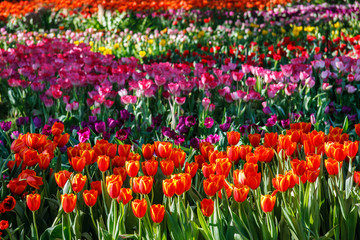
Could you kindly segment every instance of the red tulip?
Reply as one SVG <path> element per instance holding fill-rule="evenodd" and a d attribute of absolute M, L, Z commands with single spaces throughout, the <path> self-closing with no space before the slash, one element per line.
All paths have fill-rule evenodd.
<path fill-rule="evenodd" d="M 75 175 L 72 180 L 72 187 L 73 191 L 77 193 L 81 191 L 82 191 L 83 188 L 86 182 L 87 178 L 87 176 L 85 175 L 81 175 L 83 174 L 79 173 Z"/>
<path fill-rule="evenodd" d="M 56 136 L 62 135 L 61 134 L 64 130 L 64 124 L 59 122 L 55 122 L 53 125 L 51 130 L 53 135 Z"/>
<path fill-rule="evenodd" d="M 261 139 L 261 135 L 257 133 L 253 134 L 249 134 L 248 136 L 250 143 L 254 148 L 258 147 Z"/>
<path fill-rule="evenodd" d="M 147 209 L 147 202 L 145 198 L 144 198 L 141 200 L 137 199 L 133 201 L 132 202 L 132 210 L 134 214 L 137 218 L 141 218 L 145 216 Z"/>
<path fill-rule="evenodd" d="M 148 160 L 144 162 L 143 162 L 145 166 L 143 169 L 143 171 L 145 170 L 148 176 L 155 176 L 157 172 L 158 168 L 158 161 L 154 159 L 149 159 L 151 160 Z"/>
<path fill-rule="evenodd" d="M 187 162 L 185 165 L 185 173 L 189 173 L 191 176 L 192 179 L 195 176 L 198 169 L 198 163 L 194 162 L 190 163 Z"/>
<path fill-rule="evenodd" d="M 63 171 L 59 171 L 59 172 L 54 174 L 57 185 L 61 188 L 63 188 L 70 177 L 71 176 L 71 172 L 70 172 L 66 170 L 61 170 Z"/>
<path fill-rule="evenodd" d="M 98 195 L 98 191 L 97 191 L 93 189 L 91 190 L 85 190 L 83 193 L 83 198 L 86 205 L 90 207 L 93 207 L 96 203 Z"/>
<path fill-rule="evenodd" d="M 276 196 L 266 195 L 261 195 L 261 207 L 264 212 L 267 213 L 272 211 L 275 205 L 276 201 Z"/>
<path fill-rule="evenodd" d="M 152 144 L 143 144 L 142 147 L 142 152 L 145 159 L 148 160 L 152 158 L 154 154 L 154 145 Z"/>
<path fill-rule="evenodd" d="M 165 209 L 164 205 L 159 204 L 155 204 L 150 207 L 150 215 L 153 222 L 157 223 L 161 223 L 163 220 L 165 213 Z"/>
<path fill-rule="evenodd" d="M 212 199 L 208 199 L 204 198 L 201 202 L 200 204 L 201 206 L 201 210 L 204 216 L 209 217 L 213 214 L 214 210 L 214 201 Z"/>
<path fill-rule="evenodd" d="M 110 164 L 110 160 L 109 156 L 103 155 L 101 155 L 97 157 L 97 161 L 98 167 L 101 172 L 104 172 L 108 170 Z"/>
<path fill-rule="evenodd" d="M 165 160 L 160 161 L 160 168 L 162 172 L 165 176 L 169 176 L 173 173 L 174 169 L 174 162 L 170 160 L 167 159 Z"/>
<path fill-rule="evenodd" d="M 138 172 L 140 168 L 140 162 L 136 160 L 129 160 L 131 161 L 126 161 L 125 165 L 126 169 L 126 171 L 129 177 L 133 177 L 137 176 Z"/>
<path fill-rule="evenodd" d="M 125 205 L 131 200 L 132 200 L 133 196 L 132 195 L 132 190 L 129 188 L 121 188 L 120 191 L 120 193 L 117 200 L 119 201 L 117 202 L 122 202 L 124 206 Z"/>
<path fill-rule="evenodd" d="M 156 156 L 157 156 L 161 158 L 168 158 L 172 151 L 172 143 L 168 142 L 162 142 L 156 141 L 155 143 L 154 141 L 154 145 Z"/>
<path fill-rule="evenodd" d="M 241 135 L 239 132 L 231 131 L 232 132 L 227 132 L 227 137 L 229 145 L 237 145 L 240 139 Z"/>
<path fill-rule="evenodd" d="M 162 183 L 163 191 L 163 192 L 166 197 L 171 198 L 175 193 L 175 183 L 173 179 L 165 179 L 165 181 L 164 179 Z"/>
<path fill-rule="evenodd" d="M 236 184 L 233 190 L 233 192 L 234 200 L 237 202 L 244 202 L 246 199 L 248 195 L 250 188 L 248 186 L 239 184 L 237 186 Z"/>
<path fill-rule="evenodd" d="M 77 198 L 77 196 L 73 194 L 64 194 L 62 195 L 61 196 L 61 201 L 62 207 L 65 213 L 69 213 L 73 211 L 75 209 Z"/>

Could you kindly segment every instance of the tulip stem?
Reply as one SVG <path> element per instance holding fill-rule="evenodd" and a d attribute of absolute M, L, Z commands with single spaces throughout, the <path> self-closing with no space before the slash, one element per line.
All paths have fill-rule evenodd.
<path fill-rule="evenodd" d="M 6 230 L 6 231 L 8 235 L 10 240 L 13 240 L 11 233 L 7 227 Z"/>
<path fill-rule="evenodd" d="M 90 213 L 93 225 L 94 225 L 94 230 L 95 228 L 96 235 L 98 235 L 97 226 L 95 223 L 95 220 L 94 219 L 92 207 L 90 207 Z"/>
<path fill-rule="evenodd" d="M 142 232 L 141 223 L 141 218 L 139 218 L 139 239 L 141 240 L 142 236 Z"/>
<path fill-rule="evenodd" d="M 38 231 L 36 221 L 35 215 L 35 211 L 32 211 L 34 226 L 35 233 L 36 235 L 36 239 L 39 240 Z"/>

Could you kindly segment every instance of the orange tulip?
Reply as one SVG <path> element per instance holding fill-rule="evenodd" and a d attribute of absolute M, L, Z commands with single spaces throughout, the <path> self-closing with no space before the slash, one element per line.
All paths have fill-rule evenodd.
<path fill-rule="evenodd" d="M 201 142 L 199 147 L 200 149 L 201 155 L 206 159 L 204 160 L 208 160 L 209 154 L 211 152 L 214 150 L 214 147 L 211 143 L 207 142 Z"/>
<path fill-rule="evenodd" d="M 113 167 L 124 167 L 125 165 L 126 160 L 127 158 L 125 157 L 115 156 L 111 161 Z"/>
<path fill-rule="evenodd" d="M 107 190 L 109 194 L 109 196 L 113 199 L 118 197 L 120 193 L 120 189 L 121 189 L 123 183 L 121 177 L 122 176 L 116 175 L 106 176 L 106 182 Z"/>
<path fill-rule="evenodd" d="M 206 199 L 206 198 L 202 200 L 200 204 L 201 206 L 201 210 L 204 216 L 209 217 L 213 214 L 214 210 L 214 201 L 211 199 Z"/>
<path fill-rule="evenodd" d="M 316 154 L 313 154 L 306 156 L 306 161 L 307 169 L 313 171 L 317 170 L 320 166 L 321 160 L 321 156 Z"/>
<path fill-rule="evenodd" d="M 110 160 L 109 156 L 103 155 L 101 155 L 97 157 L 97 161 L 98 167 L 101 172 L 104 172 L 108 170 L 110 164 Z"/>
<path fill-rule="evenodd" d="M 204 163 L 202 167 L 202 171 L 205 178 L 209 178 L 210 175 L 215 173 L 216 171 L 216 165 L 215 163 L 207 164 L 209 163 Z"/>
<path fill-rule="evenodd" d="M 190 163 L 187 162 L 185 165 L 185 173 L 189 173 L 191 176 L 192 179 L 196 174 L 198 169 L 198 163 L 194 162 Z"/>
<path fill-rule="evenodd" d="M 174 169 L 174 162 L 171 160 L 165 159 L 167 160 L 164 160 L 160 161 L 160 168 L 162 172 L 165 176 L 169 176 L 173 173 Z"/>
<path fill-rule="evenodd" d="M 360 171 L 354 171 L 354 175 L 353 180 L 356 185 L 357 183 L 357 186 L 360 186 Z"/>
<path fill-rule="evenodd" d="M 355 124 L 355 131 L 358 137 L 360 137 L 360 124 Z"/>
<path fill-rule="evenodd" d="M 306 161 L 301 161 L 296 158 L 294 159 L 290 162 L 292 167 L 292 169 L 295 174 L 299 176 L 301 176 L 305 173 L 306 169 Z"/>
<path fill-rule="evenodd" d="M 126 169 L 126 171 L 129 177 L 133 177 L 137 176 L 138 173 L 140 168 L 140 162 L 135 160 L 129 160 L 131 161 L 126 161 L 125 165 Z"/>
<path fill-rule="evenodd" d="M 144 198 L 141 200 L 135 199 L 137 200 L 132 201 L 132 210 L 134 214 L 137 218 L 141 218 L 145 216 L 147 209 L 147 202 L 145 198 Z"/>
<path fill-rule="evenodd" d="M 122 205 L 126 205 L 129 201 L 131 201 L 133 197 L 132 194 L 132 190 L 129 188 L 121 188 L 120 191 L 120 193 L 117 200 L 119 201 L 117 202 L 121 202 L 124 204 Z"/>
<path fill-rule="evenodd" d="M 73 167 L 74 171 L 78 172 L 82 172 L 86 164 L 86 162 L 85 158 L 80 157 L 76 156 L 76 157 L 71 158 L 70 165 Z"/>
<path fill-rule="evenodd" d="M 246 157 L 246 162 L 249 163 L 257 164 L 257 163 L 259 160 L 259 155 L 254 153 L 251 153 L 251 152 L 247 154 Z"/>
<path fill-rule="evenodd" d="M 200 169 L 201 169 L 203 164 L 206 162 L 205 158 L 201 155 L 195 155 L 194 158 L 196 163 L 198 163 L 199 170 Z"/>
<path fill-rule="evenodd" d="M 224 175 L 225 177 L 225 178 L 229 175 L 232 165 L 228 158 L 220 158 L 216 160 L 216 174 L 219 175 Z"/>
<path fill-rule="evenodd" d="M 238 202 L 244 202 L 246 199 L 248 195 L 250 189 L 249 187 L 245 185 L 238 184 L 234 186 L 233 192 L 233 196 L 235 201 Z"/>
<path fill-rule="evenodd" d="M 46 144 L 46 140 L 47 136 L 45 135 L 40 134 L 36 133 L 29 133 L 25 134 L 23 139 L 25 142 L 25 143 L 29 148 L 38 149 L 42 147 Z"/>
<path fill-rule="evenodd" d="M 154 159 L 149 159 L 151 160 L 148 160 L 144 162 L 143 162 L 145 166 L 141 169 L 145 170 L 148 176 L 155 176 L 157 172 L 158 168 L 158 161 Z"/>
<path fill-rule="evenodd" d="M 164 179 L 162 183 L 163 191 L 163 192 L 166 197 L 171 198 L 175 193 L 175 183 L 173 179 L 165 179 L 165 181 Z"/>
<path fill-rule="evenodd" d="M 28 150 L 24 152 L 23 159 L 24 164 L 29 167 L 34 166 L 39 162 L 39 155 L 37 151 L 33 149 L 28 149 Z"/>
<path fill-rule="evenodd" d="M 39 166 L 41 170 L 44 170 L 48 168 L 50 164 L 51 158 L 50 160 L 50 156 L 49 154 L 45 154 L 41 153 L 40 155 L 39 153 Z"/>
<path fill-rule="evenodd" d="M 61 188 L 63 188 L 70 177 L 71 176 L 71 172 L 70 172 L 66 170 L 61 170 L 63 171 L 60 171 L 54 174 L 57 185 Z"/>
<path fill-rule="evenodd" d="M 60 148 L 64 146 L 68 143 L 70 136 L 68 133 L 64 133 L 66 134 L 56 136 L 55 135 L 53 141 L 58 144 L 56 145 Z"/>
<path fill-rule="evenodd" d="M 9 188 L 12 195 L 21 195 L 24 191 L 27 186 L 27 182 L 22 180 L 23 181 L 21 181 L 16 178 L 10 180 L 7 186 L 7 188 Z"/>
<path fill-rule="evenodd" d="M 154 154 L 154 145 L 152 144 L 143 144 L 142 147 L 142 152 L 145 159 L 148 160 L 152 158 Z"/>
<path fill-rule="evenodd" d="M 215 150 L 214 151 L 210 151 L 209 154 L 209 162 L 212 163 L 216 163 L 216 160 L 220 158 L 227 158 L 227 156 L 226 152 Z"/>
<path fill-rule="evenodd" d="M 17 139 L 13 141 L 10 148 L 14 153 L 19 153 L 22 148 L 26 147 L 26 146 L 25 142 L 19 139 Z"/>
<path fill-rule="evenodd" d="M 249 134 L 248 136 L 250 143 L 254 148 L 258 147 L 261 139 L 261 135 L 257 133 L 253 134 Z"/>
<path fill-rule="evenodd" d="M 279 174 L 274 178 L 272 179 L 272 183 L 275 189 L 279 191 L 284 192 L 289 188 L 290 183 L 289 178 L 281 174 Z"/>
<path fill-rule="evenodd" d="M 266 195 L 261 195 L 261 207 L 264 212 L 267 213 L 272 211 L 275 205 L 276 201 L 276 196 Z"/>
<path fill-rule="evenodd" d="M 261 180 L 261 174 L 260 172 L 255 175 L 246 176 L 245 183 L 248 186 L 252 189 L 254 190 L 258 188 L 260 186 Z"/>
<path fill-rule="evenodd" d="M 97 159 L 97 157 L 95 155 L 95 151 L 91 149 L 92 150 L 89 150 L 85 149 L 87 150 L 83 150 L 79 151 L 81 152 L 80 156 L 85 159 L 86 164 L 84 165 L 90 165 L 94 163 Z"/>
<path fill-rule="evenodd" d="M 168 142 L 162 142 L 156 141 L 155 143 L 154 141 L 154 145 L 156 156 L 157 156 L 161 158 L 168 158 L 172 151 L 172 143 Z"/>
<path fill-rule="evenodd" d="M 93 181 L 92 183 L 91 181 L 91 185 L 90 183 L 92 189 L 96 190 L 100 196 L 102 194 L 102 190 L 101 181 Z"/>
<path fill-rule="evenodd" d="M 90 207 L 93 207 L 96 203 L 98 195 L 98 191 L 97 191 L 93 189 L 91 190 L 85 190 L 83 193 L 83 198 L 86 205 Z"/>
<path fill-rule="evenodd" d="M 56 136 L 62 135 L 61 134 L 64 130 L 64 124 L 59 122 L 55 122 L 53 125 L 51 130 L 53 135 Z"/>
<path fill-rule="evenodd" d="M 190 174 L 186 173 L 180 173 L 178 174 L 172 175 L 171 179 L 172 178 L 173 179 L 175 187 L 175 192 L 177 195 L 181 195 L 185 192 L 189 190 L 191 187 L 191 178 Z"/>
<path fill-rule="evenodd" d="M 76 205 L 77 197 L 75 194 L 64 194 L 62 195 L 61 196 L 61 201 L 62 207 L 65 213 L 69 213 L 73 211 L 74 210 Z"/>
<path fill-rule="evenodd" d="M 356 156 L 358 151 L 359 143 L 358 141 L 350 142 L 352 141 L 347 141 L 345 142 L 344 143 L 344 148 L 347 156 L 352 159 Z"/>
<path fill-rule="evenodd" d="M 113 169 L 113 173 L 114 175 L 118 175 L 121 176 L 122 181 L 124 182 L 126 180 L 127 174 L 125 167 L 118 167 Z"/>
<path fill-rule="evenodd" d="M 245 160 L 246 160 L 246 156 L 249 155 L 247 154 L 252 152 L 252 147 L 248 145 L 240 145 L 239 147 L 238 145 L 238 150 L 240 159 Z"/>
<path fill-rule="evenodd" d="M 186 154 L 183 150 L 174 148 L 176 149 L 172 149 L 170 156 L 169 154 L 169 159 L 173 161 L 174 163 L 175 168 L 182 168 L 184 164 L 186 156 Z"/>
<path fill-rule="evenodd" d="M 149 194 L 152 188 L 153 184 L 153 178 L 149 176 L 142 176 L 140 177 L 139 178 L 139 190 L 140 194 Z"/>
<path fill-rule="evenodd" d="M 275 148 L 275 147 L 278 143 L 278 134 L 276 133 L 265 133 L 264 138 L 264 146 L 266 147 Z"/>
<path fill-rule="evenodd" d="M 244 168 L 243 168 L 245 176 L 247 177 L 250 176 L 255 176 L 258 172 L 258 164 L 247 162 L 244 164 Z"/>
<path fill-rule="evenodd" d="M 155 204 L 150 207 L 150 215 L 153 222 L 157 223 L 161 223 L 163 220 L 165 213 L 165 209 L 164 205 L 159 204 Z"/>
<path fill-rule="evenodd" d="M 241 135 L 239 132 L 231 131 L 232 132 L 227 132 L 227 137 L 229 145 L 237 145 L 240 139 Z"/>
<path fill-rule="evenodd" d="M 319 168 L 318 170 L 307 170 L 306 173 L 307 181 L 311 183 L 315 182 L 320 172 Z"/>
<path fill-rule="evenodd" d="M 231 162 L 237 163 L 239 160 L 239 154 L 238 147 L 236 146 L 228 146 L 227 149 L 227 156 Z"/>
<path fill-rule="evenodd" d="M 40 194 L 30 194 L 26 196 L 26 203 L 27 205 L 31 212 L 32 211 L 36 211 L 40 208 L 41 198 Z"/>
<path fill-rule="evenodd" d="M 325 160 L 325 166 L 329 175 L 338 175 L 339 171 L 339 162 L 332 158 L 327 158 L 329 159 Z M 340 162 L 340 169 L 342 166 L 343 162 Z"/>
<path fill-rule="evenodd" d="M 83 174 L 79 173 L 75 175 L 72 180 L 72 187 L 73 191 L 77 193 L 81 191 L 82 191 L 83 188 L 86 182 L 87 178 L 87 176 L 85 175 L 81 175 Z"/>
<path fill-rule="evenodd" d="M 309 139 L 312 145 L 316 148 L 323 144 L 325 135 L 324 132 L 320 131 L 318 132 L 315 130 L 314 130 L 308 134 L 309 138 Z"/>

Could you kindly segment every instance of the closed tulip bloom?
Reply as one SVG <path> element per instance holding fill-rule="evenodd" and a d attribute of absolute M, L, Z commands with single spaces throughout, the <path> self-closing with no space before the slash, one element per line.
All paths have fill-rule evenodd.
<path fill-rule="evenodd" d="M 229 145 L 237 145 L 240 139 L 241 135 L 239 132 L 231 131 L 232 132 L 227 132 L 227 137 Z"/>
<path fill-rule="evenodd" d="M 92 183 L 91 181 L 91 185 L 90 183 L 92 189 L 96 190 L 98 193 L 98 195 L 101 195 L 102 194 L 102 190 L 101 181 L 93 181 Z"/>
<path fill-rule="evenodd" d="M 118 148 L 118 152 L 119 156 L 124 157 L 128 158 L 127 157 L 129 156 L 131 148 L 131 145 L 129 144 L 122 144 L 124 145 L 119 145 Z"/>
<path fill-rule="evenodd" d="M 110 160 L 109 156 L 104 155 L 100 155 L 99 157 L 98 155 L 97 161 L 98 167 L 101 172 L 104 172 L 108 170 L 110 164 Z"/>
<path fill-rule="evenodd" d="M 315 171 L 316 170 L 320 167 L 321 160 L 321 156 L 316 154 L 313 154 L 306 156 L 307 168 L 309 170 Z"/>
<path fill-rule="evenodd" d="M 263 146 L 260 146 L 255 149 L 254 154 L 259 156 L 259 160 L 260 162 L 264 162 L 266 163 L 271 162 L 272 159 L 274 155 L 274 150 L 271 148 L 267 148 Z"/>
<path fill-rule="evenodd" d="M 75 175 L 72 180 L 72 187 L 73 191 L 77 193 L 81 191 L 82 191 L 83 188 L 86 182 L 87 178 L 87 176 L 85 175 L 83 175 L 79 173 Z"/>
<path fill-rule="evenodd" d="M 81 158 L 83 157 L 75 156 L 77 157 L 72 157 L 70 163 L 71 166 L 73 167 L 74 171 L 78 172 L 82 172 L 86 164 L 86 162 L 85 158 Z"/>
<path fill-rule="evenodd" d="M 185 165 L 185 172 L 190 174 L 191 178 L 193 178 L 195 176 L 198 169 L 198 163 L 194 162 L 190 163 L 187 162 Z"/>
<path fill-rule="evenodd" d="M 96 203 L 98 195 L 98 191 L 93 189 L 91 190 L 85 190 L 83 193 L 83 198 L 86 205 L 90 207 L 93 207 Z"/>
<path fill-rule="evenodd" d="M 272 179 L 272 183 L 275 189 L 279 191 L 284 192 L 289 188 L 290 183 L 289 178 L 281 174 L 279 174 L 274 178 Z"/>
<path fill-rule="evenodd" d="M 158 168 L 158 161 L 154 159 L 151 159 L 144 162 L 144 164 L 145 170 L 148 176 L 155 176 L 157 172 Z M 144 171 L 144 168 L 143 169 Z"/>
<path fill-rule="evenodd" d="M 216 171 L 216 164 L 214 163 L 208 164 L 210 163 L 204 163 L 202 167 L 202 171 L 205 178 L 209 178 L 210 175 L 215 173 Z"/>
<path fill-rule="evenodd" d="M 152 144 L 143 144 L 142 147 L 142 152 L 145 159 L 148 160 L 152 158 L 154 154 L 154 145 Z"/>
<path fill-rule="evenodd" d="M 61 201 L 62 207 L 65 213 L 69 213 L 73 211 L 74 210 L 76 205 L 77 197 L 75 194 L 64 194 L 62 195 L 61 196 Z"/>
<path fill-rule="evenodd" d="M 345 151 L 347 156 L 352 159 L 353 158 L 357 155 L 359 144 L 359 142 L 357 141 L 351 142 L 353 141 L 346 141 L 345 143 L 344 141 L 344 145 Z"/>
<path fill-rule="evenodd" d="M 51 130 L 51 131 L 54 136 L 58 136 L 61 135 L 61 134 L 64 130 L 64 124 L 59 122 L 55 122 L 52 127 Z"/>
<path fill-rule="evenodd" d="M 200 204 L 201 206 L 201 210 L 204 216 L 209 217 L 213 214 L 214 210 L 214 201 L 211 199 L 204 198 L 201 202 Z"/>
<path fill-rule="evenodd" d="M 237 163 L 239 160 L 239 154 L 238 147 L 236 146 L 228 146 L 227 149 L 227 156 L 231 162 Z"/>
<path fill-rule="evenodd" d="M 246 176 L 245 182 L 250 188 L 254 190 L 258 188 L 260 186 L 261 180 L 261 174 L 260 172 L 255 175 L 253 176 Z"/>
<path fill-rule="evenodd" d="M 251 152 L 247 154 L 246 157 L 246 162 L 248 163 L 252 163 L 257 164 L 257 163 L 259 160 L 259 155 L 254 153 L 251 153 Z"/>
<path fill-rule="evenodd" d="M 163 191 L 163 192 L 166 197 L 171 198 L 175 193 L 175 183 L 173 179 L 165 179 L 165 181 L 164 179 L 162 183 Z"/>
<path fill-rule="evenodd" d="M 160 168 L 162 172 L 165 176 L 169 176 L 173 173 L 174 169 L 175 165 L 174 167 L 174 162 L 171 160 L 165 159 L 167 160 L 164 160 L 160 161 Z"/>
<path fill-rule="evenodd" d="M 261 139 L 261 135 L 257 133 L 253 134 L 249 134 L 248 136 L 250 143 L 254 148 L 258 147 Z"/>
<path fill-rule="evenodd" d="M 127 174 L 125 167 L 118 167 L 113 169 L 113 173 L 114 175 L 118 175 L 121 176 L 123 183 L 126 180 Z"/>
<path fill-rule="evenodd" d="M 136 160 L 129 160 L 131 161 L 126 161 L 125 165 L 126 169 L 126 171 L 129 177 L 136 177 L 140 168 L 140 162 Z"/>
<path fill-rule="evenodd" d="M 44 170 L 48 168 L 50 164 L 51 158 L 50 160 L 50 156 L 49 154 L 45 154 L 41 153 L 40 155 L 39 153 L 39 166 L 41 170 Z"/>
<path fill-rule="evenodd" d="M 275 148 L 275 147 L 278 143 L 278 133 L 265 133 L 264 138 L 264 146 L 266 147 Z"/>
<path fill-rule="evenodd" d="M 53 141 L 58 144 L 56 145 L 60 148 L 64 146 L 68 143 L 70 136 L 70 134 L 66 133 L 65 134 L 57 136 L 56 137 L 55 135 Z"/>
<path fill-rule="evenodd" d="M 139 190 L 141 194 L 149 194 L 152 188 L 153 184 L 153 178 L 149 176 L 141 176 L 139 181 Z"/>
<path fill-rule="evenodd" d="M 320 171 L 319 169 L 317 170 L 308 170 L 306 171 L 307 181 L 311 183 L 314 183 L 319 175 Z"/>
<path fill-rule="evenodd" d="M 40 194 L 30 194 L 26 196 L 26 203 L 28 207 L 31 211 L 37 211 L 39 209 L 41 201 L 41 197 Z"/>
<path fill-rule="evenodd" d="M 156 141 L 155 143 L 154 141 L 154 145 L 156 156 L 157 156 L 161 158 L 168 158 L 172 151 L 172 143 L 168 142 L 162 142 Z"/>
<path fill-rule="evenodd" d="M 133 201 L 132 200 L 131 206 L 132 204 L 132 210 L 134 214 L 137 218 L 141 218 L 145 216 L 147 209 L 147 202 L 145 198 L 144 198 L 141 200 L 137 199 Z"/>
<path fill-rule="evenodd" d="M 343 162 L 340 162 L 336 161 L 336 160 L 332 158 L 327 158 L 329 159 L 325 160 L 325 166 L 329 175 L 338 175 L 339 171 L 339 163 L 340 163 L 340 169 L 342 166 Z"/>
<path fill-rule="evenodd" d="M 244 168 L 243 168 L 245 176 L 247 177 L 254 176 L 258 173 L 258 164 L 247 162 L 244 164 Z"/>
<path fill-rule="evenodd" d="M 243 160 L 246 160 L 247 155 L 252 152 L 252 146 L 248 145 L 241 145 L 236 148 L 238 148 L 239 158 Z"/>
<path fill-rule="evenodd" d="M 212 196 L 213 196 L 219 191 L 219 187 L 218 182 L 214 181 L 213 182 L 210 178 L 203 180 L 203 186 L 205 194 L 211 197 Z"/>
<path fill-rule="evenodd" d="M 276 201 L 276 196 L 268 195 L 261 195 L 261 209 L 266 213 L 267 213 L 272 211 L 275 205 Z"/>
<path fill-rule="evenodd" d="M 354 183 L 358 186 L 360 186 L 360 171 L 354 171 L 354 174 L 353 179 Z"/>
<path fill-rule="evenodd" d="M 120 193 L 120 189 L 121 189 L 123 183 L 121 177 L 122 176 L 116 175 L 106 176 L 106 182 L 107 190 L 109 194 L 109 196 L 113 199 L 118 197 Z"/>
<path fill-rule="evenodd" d="M 228 158 L 221 158 L 216 160 L 216 174 L 219 175 L 224 175 L 226 178 L 229 175 L 232 165 Z"/>
<path fill-rule="evenodd" d="M 358 137 L 360 137 L 360 124 L 355 124 L 355 131 Z"/>
<path fill-rule="evenodd" d="M 125 205 L 130 201 L 131 201 L 133 197 L 132 194 L 132 190 L 129 188 L 121 188 L 120 191 L 120 193 L 117 200 L 118 200 L 119 203 L 122 202 L 124 206 Z"/>
<path fill-rule="evenodd" d="M 306 169 L 306 161 L 301 161 L 296 158 L 294 159 L 290 162 L 292 167 L 292 169 L 295 174 L 299 176 L 301 176 L 305 173 Z"/>
<path fill-rule="evenodd" d="M 235 201 L 238 202 L 244 202 L 246 199 L 248 195 L 250 188 L 248 186 L 239 184 L 235 186 L 233 190 L 233 196 Z"/>
<path fill-rule="evenodd" d="M 169 159 L 173 161 L 174 163 L 175 168 L 183 167 L 185 161 L 186 155 L 186 154 L 183 150 L 174 148 L 176 149 L 172 149 L 170 156 L 169 154 Z"/>
<path fill-rule="evenodd" d="M 10 148 L 12 152 L 17 153 L 19 153 L 22 148 L 26 147 L 26 146 L 25 142 L 20 139 L 17 139 L 13 141 Z"/>
<path fill-rule="evenodd" d="M 161 223 L 163 220 L 165 213 L 165 209 L 164 205 L 159 204 L 155 204 L 150 207 L 150 215 L 153 222 L 157 223 Z"/>
<path fill-rule="evenodd" d="M 61 170 L 63 171 L 60 171 L 54 174 L 57 185 L 61 188 L 63 188 L 70 177 L 71 176 L 71 172 L 70 172 L 66 170 Z"/>

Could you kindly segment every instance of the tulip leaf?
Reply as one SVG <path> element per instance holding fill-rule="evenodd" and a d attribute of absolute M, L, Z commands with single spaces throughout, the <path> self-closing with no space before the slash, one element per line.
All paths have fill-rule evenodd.
<path fill-rule="evenodd" d="M 346 222 L 347 229 L 346 230 L 348 238 L 349 239 L 355 239 L 355 236 L 357 224 L 358 215 L 357 210 L 355 206 L 353 206 L 349 213 L 348 218 Z"/>
<path fill-rule="evenodd" d="M 178 222 L 174 215 L 176 214 L 170 214 L 167 210 L 167 223 L 169 227 L 169 231 L 172 239 L 177 240 L 185 240 L 184 235 L 180 233 L 182 233 L 182 232 L 178 224 Z"/>
<path fill-rule="evenodd" d="M 251 234 L 247 228 L 245 223 L 241 220 L 239 216 L 237 216 L 230 208 L 229 210 L 231 215 L 232 221 L 234 224 L 236 228 L 241 235 L 241 238 L 244 239 L 251 239 Z"/>
<path fill-rule="evenodd" d="M 207 239 L 215 239 L 213 235 L 211 233 L 208 224 L 206 222 L 204 217 L 198 204 L 197 205 L 197 214 L 198 218 L 201 228 L 198 228 L 206 240 Z"/>
<path fill-rule="evenodd" d="M 63 225 L 59 224 L 53 227 L 47 228 L 40 237 L 40 240 L 42 240 L 57 239 L 55 238 L 61 239 L 62 237 L 62 226 Z"/>

